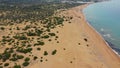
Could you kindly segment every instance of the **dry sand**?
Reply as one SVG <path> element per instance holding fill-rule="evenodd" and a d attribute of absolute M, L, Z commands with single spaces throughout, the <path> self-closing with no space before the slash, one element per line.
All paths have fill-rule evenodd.
<path fill-rule="evenodd" d="M 28 67 L 26 68 L 120 68 L 120 59 L 105 42 L 102 38 L 92 27 L 88 25 L 82 12 L 83 8 L 84 8 L 88 5 L 83 5 L 65 11 L 61 11 L 63 12 L 59 14 L 62 15 L 67 16 L 71 16 L 74 18 L 71 21 L 72 23 L 65 22 L 63 27 L 59 28 L 57 28 L 54 30 L 52 31 L 59 31 L 58 35 L 59 37 L 59 43 L 57 43 L 54 41 L 50 42 L 46 42 L 46 44 L 43 48 L 43 50 L 47 50 L 50 55 L 51 50 L 57 49 L 57 54 L 55 56 L 49 55 L 43 58 L 49 60 L 45 62 L 44 61 L 40 63 L 40 61 L 32 62 L 32 64 Z M 36 55 L 40 55 L 41 54 L 36 52 Z M 83 40 L 86 39 L 87 39 L 87 41 Z"/>

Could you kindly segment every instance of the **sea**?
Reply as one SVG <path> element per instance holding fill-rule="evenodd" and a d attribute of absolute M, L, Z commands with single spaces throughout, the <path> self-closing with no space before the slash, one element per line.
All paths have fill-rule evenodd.
<path fill-rule="evenodd" d="M 84 9 L 83 12 L 86 18 L 86 19 L 91 26 L 96 29 L 97 33 L 98 31 L 104 39 L 110 46 L 113 50 L 115 50 L 120 56 L 120 0 L 111 0 L 109 1 L 99 2 L 91 4 Z"/>

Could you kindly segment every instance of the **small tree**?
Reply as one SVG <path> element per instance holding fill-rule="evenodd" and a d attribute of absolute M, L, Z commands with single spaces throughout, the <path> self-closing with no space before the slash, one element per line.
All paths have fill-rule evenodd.
<path fill-rule="evenodd" d="M 44 54 L 45 56 L 49 54 L 48 53 L 47 51 L 44 51 Z"/>
<path fill-rule="evenodd" d="M 57 51 L 58 50 L 54 50 L 53 52 L 52 50 L 52 55 L 55 55 Z"/>

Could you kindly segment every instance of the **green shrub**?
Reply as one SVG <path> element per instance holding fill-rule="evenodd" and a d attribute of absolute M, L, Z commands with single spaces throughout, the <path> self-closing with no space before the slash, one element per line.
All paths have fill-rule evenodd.
<path fill-rule="evenodd" d="M 14 57 L 9 60 L 11 61 L 17 61 L 18 59 Z"/>
<path fill-rule="evenodd" d="M 50 38 L 48 41 L 52 41 Z"/>
<path fill-rule="evenodd" d="M 85 38 L 84 39 L 87 43 L 88 40 Z"/>
<path fill-rule="evenodd" d="M 2 58 L 2 54 L 0 54 L 0 61 Z"/>
<path fill-rule="evenodd" d="M 19 65 L 14 65 L 14 67 L 12 68 L 21 68 L 21 66 Z"/>
<path fill-rule="evenodd" d="M 40 60 L 40 62 L 43 62 L 43 60 Z"/>
<path fill-rule="evenodd" d="M 0 66 L 0 68 L 3 68 L 3 66 Z"/>
<path fill-rule="evenodd" d="M 55 36 L 55 33 L 49 33 L 50 36 Z"/>
<path fill-rule="evenodd" d="M 17 35 L 15 36 L 13 36 L 13 38 L 21 40 L 27 40 L 27 37 L 24 35 L 21 36 Z"/>
<path fill-rule="evenodd" d="M 23 35 L 19 37 L 19 40 L 27 40 L 27 37 L 24 35 Z"/>
<path fill-rule="evenodd" d="M 39 41 L 38 42 L 39 45 L 44 45 L 46 43 Z"/>
<path fill-rule="evenodd" d="M 3 30 L 6 28 L 2 27 L 0 29 Z"/>
<path fill-rule="evenodd" d="M 58 50 L 54 50 L 53 52 L 52 50 L 52 55 L 55 55 L 57 51 Z"/>
<path fill-rule="evenodd" d="M 9 66 L 9 63 L 5 63 L 4 65 L 5 67 Z"/>
<path fill-rule="evenodd" d="M 35 60 L 39 57 L 36 56 L 34 56 L 34 60 Z"/>
<path fill-rule="evenodd" d="M 36 36 L 36 33 L 32 32 L 29 31 L 27 34 L 27 36 Z"/>
<path fill-rule="evenodd" d="M 50 37 L 47 35 L 43 36 L 42 38 L 46 39 Z"/>
<path fill-rule="evenodd" d="M 20 28 L 18 27 L 15 29 L 20 30 Z"/>
<path fill-rule="evenodd" d="M 35 30 L 37 34 L 37 36 L 39 36 L 44 32 L 42 31 L 37 29 Z"/>
<path fill-rule="evenodd" d="M 26 61 L 21 65 L 26 66 L 30 65 L 28 64 L 30 63 Z"/>
<path fill-rule="evenodd" d="M 23 59 L 25 57 L 21 55 L 17 55 L 18 60 L 19 59 Z"/>
<path fill-rule="evenodd" d="M 26 30 L 32 28 L 28 25 L 27 24 L 23 30 Z"/>
<path fill-rule="evenodd" d="M 47 51 L 44 51 L 44 54 L 45 56 L 49 54 L 48 53 Z"/>
<path fill-rule="evenodd" d="M 31 59 L 27 57 L 28 58 L 25 58 L 26 63 L 27 62 Z"/>
<path fill-rule="evenodd" d="M 11 56 L 11 54 L 7 52 L 6 52 L 2 54 L 2 58 L 4 62 L 5 61 L 8 60 Z"/>
<path fill-rule="evenodd" d="M 32 51 L 32 48 L 22 49 L 24 48 L 19 48 L 15 51 L 23 53 L 28 53 Z"/>
<path fill-rule="evenodd" d="M 37 48 L 37 50 L 41 50 L 41 48 Z"/>
<path fill-rule="evenodd" d="M 34 46 L 39 45 L 44 45 L 45 43 L 41 41 L 36 41 L 39 43 L 34 44 Z"/>

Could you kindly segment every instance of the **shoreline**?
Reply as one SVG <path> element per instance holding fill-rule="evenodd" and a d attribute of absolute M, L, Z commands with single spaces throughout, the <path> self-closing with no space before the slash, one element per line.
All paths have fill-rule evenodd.
<path fill-rule="evenodd" d="M 93 26 L 89 24 L 89 22 L 86 23 L 99 35 L 102 39 L 103 41 L 104 39 L 104 41 L 109 48 L 117 55 L 120 57 L 120 56 L 117 51 L 116 51 L 113 49 L 112 48 L 106 40 L 105 42 L 105 40 L 102 36 Z"/>
<path fill-rule="evenodd" d="M 96 34 L 99 35 L 100 39 L 103 40 L 103 41 L 107 47 L 110 51 L 112 53 L 113 53 L 114 56 L 120 60 L 120 55 L 117 53 L 119 52 L 117 52 L 113 49 L 112 49 L 108 43 L 107 44 L 107 40 L 106 42 L 105 40 L 98 31 L 94 30 L 96 29 L 91 26 L 93 25 L 89 25 L 91 24 L 87 21 L 85 15 L 84 17 L 83 9 L 87 7 L 86 6 L 82 9 L 81 13 L 82 11 L 83 18 L 88 26 L 94 31 L 95 31 Z M 91 4 L 87 4 L 87 6 L 89 5 Z"/>
<path fill-rule="evenodd" d="M 106 40 L 105 42 L 105 40 L 100 33 L 91 25 L 90 24 L 87 20 L 86 20 L 87 22 L 86 23 L 98 34 L 102 39 L 103 41 L 104 39 L 104 41 L 109 48 L 117 55 L 118 55 L 119 58 L 120 56 L 117 51 L 116 51 L 113 49 L 112 48 Z M 86 19 L 86 18 L 83 11 L 82 12 L 85 18 Z"/>
<path fill-rule="evenodd" d="M 107 42 L 97 30 L 87 21 L 83 11 L 85 8 L 82 10 L 82 12 L 85 18 L 87 24 L 99 35 L 102 39 L 103 40 L 104 40 L 107 46 L 119 57 L 120 57 L 120 54 L 113 48 L 111 46 L 108 42 L 110 41 Z M 92 4 L 87 4 L 87 6 L 91 5 Z M 106 1 L 105 0 L 105 2 L 106 2 Z"/>

